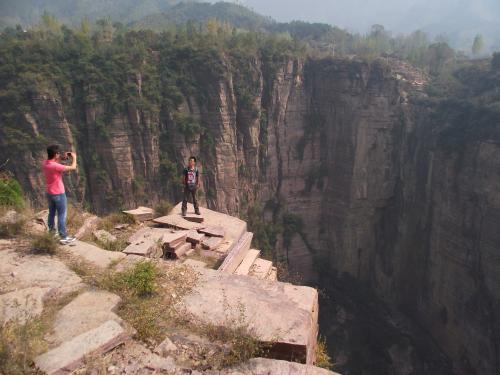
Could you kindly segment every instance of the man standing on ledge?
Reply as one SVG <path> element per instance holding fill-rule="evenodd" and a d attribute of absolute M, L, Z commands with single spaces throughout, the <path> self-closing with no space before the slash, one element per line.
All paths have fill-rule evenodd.
<path fill-rule="evenodd" d="M 184 196 L 182 204 L 182 216 L 186 216 L 187 210 L 187 202 L 190 196 L 192 196 L 193 203 L 195 211 L 195 214 L 200 215 L 198 203 L 196 197 L 196 192 L 199 187 L 200 183 L 199 172 L 196 166 L 196 158 L 193 156 L 191 156 L 188 161 L 188 166 L 184 168 L 183 172 L 183 176 Z"/>
<path fill-rule="evenodd" d="M 58 230 L 61 244 L 68 244 L 76 240 L 76 238 L 68 236 L 66 230 L 67 198 L 66 199 L 65 189 L 62 178 L 62 172 L 73 171 L 77 169 L 76 154 L 73 152 L 68 152 L 61 155 L 58 145 L 52 145 L 46 148 L 48 157 L 43 163 L 42 167 L 46 182 L 46 189 L 49 208 L 48 223 L 49 231 L 54 233 L 55 216 L 57 211 L 58 221 Z M 59 162 L 69 157 L 73 158 L 71 166 L 65 166 Z"/>

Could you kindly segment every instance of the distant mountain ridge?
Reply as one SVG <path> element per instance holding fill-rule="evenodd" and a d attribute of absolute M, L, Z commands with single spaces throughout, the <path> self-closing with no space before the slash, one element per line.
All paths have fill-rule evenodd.
<path fill-rule="evenodd" d="M 0 27 L 13 26 L 17 24 L 24 26 L 36 25 L 45 11 L 51 14 L 64 23 L 71 24 L 79 24 L 83 18 L 87 18 L 91 21 L 103 18 L 109 18 L 114 22 L 120 22 L 125 24 L 139 20 L 149 15 L 166 11 L 180 2 L 179 0 L 143 0 L 139 1 L 131 0 L 20 0 L 16 1 L 10 0 L 5 0 L 0 3 Z M 196 0 L 184 0 L 185 3 L 191 3 Z"/>

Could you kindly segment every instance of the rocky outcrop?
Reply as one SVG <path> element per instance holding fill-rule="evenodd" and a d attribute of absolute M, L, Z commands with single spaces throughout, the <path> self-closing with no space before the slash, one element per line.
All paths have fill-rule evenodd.
<path fill-rule="evenodd" d="M 199 155 L 203 184 L 201 200 L 211 208 L 231 214 L 245 214 L 248 206 L 256 202 L 263 206 L 265 219 L 285 227 L 276 242 L 277 256 L 314 283 L 328 283 L 332 275 L 340 278 L 346 275 L 354 282 L 368 286 L 383 300 L 403 311 L 428 332 L 450 358 L 457 374 L 499 373 L 500 280 L 498 276 L 500 239 L 497 228 L 500 221 L 500 196 L 498 192 L 500 156 L 499 138 L 468 139 L 459 150 L 445 149 L 438 141 L 439 130 L 447 124 L 436 124 L 429 114 L 429 105 L 422 101 L 425 76 L 404 64 L 392 61 L 314 60 L 286 59 L 272 68 L 256 58 L 249 72 L 255 85 L 246 100 L 237 95 L 238 68 L 222 58 L 220 74 L 212 74 L 201 67 L 197 80 L 206 90 L 208 99 L 202 103 L 189 96 L 185 97 L 178 113 L 194 118 L 205 130 L 204 135 L 183 133 L 177 114 L 140 109 L 129 103 L 126 111 L 115 116 L 103 127 L 102 108 L 90 99 L 70 126 L 66 112 L 71 108 L 71 98 L 62 100 L 58 91 L 50 88 L 33 98 L 32 112 L 25 115 L 29 134 L 57 141 L 67 147 L 75 146 L 82 156 L 79 175 L 72 176 L 68 190 L 100 211 L 152 203 L 163 197 L 180 198 L 176 172 L 190 154 Z M 42 200 L 42 179 L 37 167 L 43 151 L 24 153 L 9 165 L 28 192 Z M 82 95 L 95 99 L 89 88 Z M 140 73 L 134 82 L 140 92 Z M 12 145 L 3 149 L 12 153 Z"/>

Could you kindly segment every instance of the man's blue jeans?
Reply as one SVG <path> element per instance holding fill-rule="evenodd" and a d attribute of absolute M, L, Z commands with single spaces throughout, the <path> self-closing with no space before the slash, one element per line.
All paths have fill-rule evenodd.
<path fill-rule="evenodd" d="M 52 231 L 54 230 L 54 226 L 56 211 L 58 218 L 58 231 L 61 238 L 65 238 L 67 236 L 66 227 L 67 200 L 65 193 L 61 194 L 54 195 L 50 194 L 47 194 L 49 208 L 48 223 L 49 230 Z"/>

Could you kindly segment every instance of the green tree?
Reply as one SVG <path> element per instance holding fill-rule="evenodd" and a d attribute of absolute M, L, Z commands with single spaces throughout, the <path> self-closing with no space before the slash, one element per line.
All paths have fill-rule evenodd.
<path fill-rule="evenodd" d="M 475 36 L 472 46 L 472 52 L 473 56 L 477 56 L 481 54 L 483 52 L 485 44 L 483 36 L 480 34 L 479 34 Z"/>

